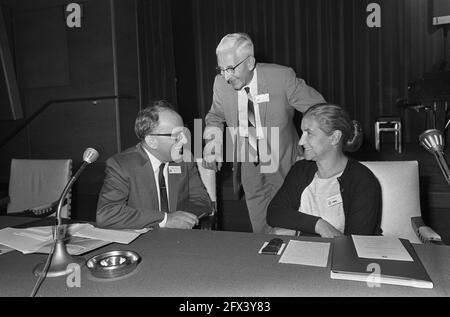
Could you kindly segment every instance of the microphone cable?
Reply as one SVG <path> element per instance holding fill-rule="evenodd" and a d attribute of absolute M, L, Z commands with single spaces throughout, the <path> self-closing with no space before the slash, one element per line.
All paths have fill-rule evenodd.
<path fill-rule="evenodd" d="M 38 278 L 30 295 L 30 297 L 35 297 L 41 285 L 45 279 L 52 259 L 57 241 L 56 237 L 54 236 L 53 242 L 51 246 L 51 249 L 48 256 L 43 269 Z M 54 234 L 55 236 L 56 232 L 56 230 Z"/>

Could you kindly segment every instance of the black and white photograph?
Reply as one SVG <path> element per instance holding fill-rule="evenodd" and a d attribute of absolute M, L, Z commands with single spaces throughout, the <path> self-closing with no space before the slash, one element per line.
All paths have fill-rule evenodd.
<path fill-rule="evenodd" d="M 153 297 L 154 305 L 167 306 L 167 312 L 215 315 L 226 312 L 276 313 L 300 305 L 292 298 L 305 297 L 327 298 L 450 297 L 450 171 L 449 162 L 450 98 L 450 0 L 0 0 L 0 297 Z"/>

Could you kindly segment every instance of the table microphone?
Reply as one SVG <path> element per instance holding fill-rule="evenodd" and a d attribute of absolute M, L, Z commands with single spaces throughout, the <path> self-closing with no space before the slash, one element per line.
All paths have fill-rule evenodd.
<path fill-rule="evenodd" d="M 447 162 L 444 151 L 444 147 L 445 147 L 443 135 L 441 131 L 436 129 L 430 129 L 423 132 L 419 137 L 419 143 L 427 150 L 434 155 L 437 162 L 443 174 L 446 181 L 450 186 L 450 169 Z"/>
<path fill-rule="evenodd" d="M 83 156 L 83 162 L 81 166 L 71 179 L 69 181 L 65 187 L 63 191 L 59 200 L 56 217 L 57 217 L 57 224 L 60 225 L 62 221 L 61 216 L 61 211 L 64 200 L 69 190 L 89 163 L 90 164 L 94 162 L 98 159 L 99 155 L 98 151 L 92 148 L 88 148 L 84 151 Z"/>
<path fill-rule="evenodd" d="M 64 242 L 66 234 L 66 226 L 62 224 L 61 210 L 66 196 L 69 190 L 88 164 L 95 162 L 99 156 L 99 154 L 94 148 L 87 148 L 83 154 L 83 162 L 81 166 L 71 179 L 69 181 L 65 187 L 59 199 L 56 215 L 57 221 L 54 236 L 55 247 L 49 268 L 45 276 L 56 277 L 72 273 L 72 269 L 68 269 L 68 265 L 72 263 L 81 263 L 85 261 L 82 257 L 76 258 L 72 257 L 67 251 L 66 246 Z M 39 264 L 34 270 L 34 275 L 40 275 L 45 272 L 45 264 Z"/>

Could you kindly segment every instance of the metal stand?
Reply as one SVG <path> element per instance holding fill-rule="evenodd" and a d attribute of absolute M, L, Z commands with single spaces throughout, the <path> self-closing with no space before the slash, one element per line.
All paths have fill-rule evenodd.
<path fill-rule="evenodd" d="M 69 274 L 73 272 L 73 268 L 68 265 L 72 264 L 76 264 L 80 266 L 84 265 L 85 259 L 81 257 L 74 257 L 69 254 L 66 249 L 65 242 L 62 240 L 57 240 L 53 256 L 48 270 L 46 274 L 47 277 L 54 277 L 63 276 Z M 44 273 L 45 263 L 41 263 L 34 268 L 33 272 L 36 276 L 40 276 Z"/>

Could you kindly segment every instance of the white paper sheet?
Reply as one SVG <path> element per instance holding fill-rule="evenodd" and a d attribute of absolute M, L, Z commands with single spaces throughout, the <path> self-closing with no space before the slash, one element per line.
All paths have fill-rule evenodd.
<path fill-rule="evenodd" d="M 107 241 L 92 239 L 72 236 L 66 243 L 67 252 L 71 255 L 80 255 L 111 243 L 111 242 Z M 53 241 L 49 241 L 48 243 L 35 252 L 38 253 L 49 253 L 52 247 Z"/>
<path fill-rule="evenodd" d="M 36 252 L 38 250 L 52 239 L 51 232 L 50 236 L 40 233 L 35 230 L 30 232 L 26 229 L 3 228 L 5 229 L 0 230 L 0 243 L 4 245 L 17 250 L 25 254 Z"/>
<path fill-rule="evenodd" d="M 0 243 L 8 247 L 19 251 L 25 254 L 37 252 L 41 252 L 41 250 L 46 250 L 53 239 L 52 226 L 46 226 L 42 227 L 35 227 L 23 229 L 9 228 L 0 229 Z M 130 230 L 110 230 L 97 228 L 90 224 L 71 224 L 68 228 L 68 236 L 86 238 L 110 242 L 115 242 L 124 244 L 128 244 L 135 239 L 141 234 L 146 232 L 150 229 Z M 83 252 L 83 246 L 75 245 L 68 245 L 68 248 L 72 250 L 74 255 Z"/>
<path fill-rule="evenodd" d="M 316 242 L 304 241 L 290 240 L 283 254 L 280 258 L 279 263 L 284 263 L 306 265 L 311 266 L 326 267 L 328 259 L 330 246 L 330 242 Z"/>
<path fill-rule="evenodd" d="M 352 235 L 353 240 L 358 257 L 364 258 L 377 259 L 391 260 L 406 261 L 414 261 L 399 239 L 394 237 L 376 236 L 368 236 Z"/>
<path fill-rule="evenodd" d="M 128 244 L 138 237 L 140 234 L 148 231 L 148 229 L 134 230 L 120 230 L 100 229 L 93 226 L 94 225 L 86 224 L 74 233 L 73 232 L 73 236 L 95 239 L 106 241 L 115 242 L 124 244 Z"/>

